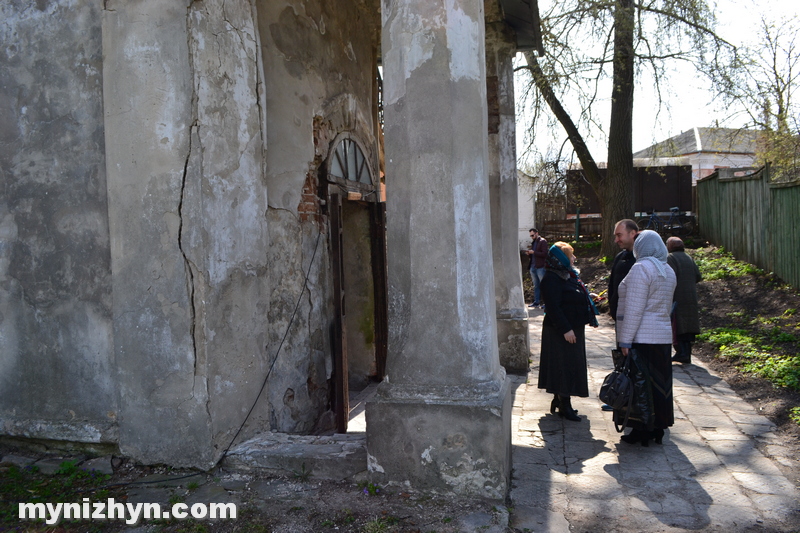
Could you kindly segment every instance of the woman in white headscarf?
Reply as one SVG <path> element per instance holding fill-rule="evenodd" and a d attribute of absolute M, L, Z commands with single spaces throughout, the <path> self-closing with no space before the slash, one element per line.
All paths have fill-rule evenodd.
<path fill-rule="evenodd" d="M 671 355 L 672 333 L 670 316 L 676 281 L 674 271 L 667 264 L 668 251 L 657 232 L 647 230 L 640 232 L 634 243 L 633 250 L 636 262 L 619 286 L 619 302 L 617 314 L 617 341 L 623 353 L 633 357 L 632 362 L 643 386 L 638 389 L 641 409 L 632 409 L 626 424 L 633 429 L 621 438 L 623 442 L 647 445 L 651 438 L 660 444 L 666 428 L 673 425 L 672 376 Z M 625 418 L 625 411 L 614 411 L 615 420 L 621 423 Z"/>

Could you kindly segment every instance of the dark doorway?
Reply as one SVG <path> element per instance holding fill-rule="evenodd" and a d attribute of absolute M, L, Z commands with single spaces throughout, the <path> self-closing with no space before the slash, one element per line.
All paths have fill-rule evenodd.
<path fill-rule="evenodd" d="M 363 153 L 358 143 L 348 136 L 337 144 L 328 165 L 329 191 L 330 237 L 333 278 L 335 317 L 333 324 L 334 373 L 333 380 L 333 400 L 338 433 L 346 433 L 351 412 L 350 396 L 364 390 L 371 384 L 382 380 L 385 372 L 386 348 L 388 335 L 385 221 L 385 204 L 381 202 L 371 176 L 366 176 Z"/>

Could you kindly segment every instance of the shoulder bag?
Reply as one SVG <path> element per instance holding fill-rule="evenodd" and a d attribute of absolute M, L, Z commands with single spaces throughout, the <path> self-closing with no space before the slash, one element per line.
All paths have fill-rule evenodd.
<path fill-rule="evenodd" d="M 627 423 L 628 416 L 631 410 L 631 406 L 633 398 L 633 382 L 630 377 L 630 355 L 624 356 L 617 350 L 612 350 L 612 357 L 614 360 L 615 368 L 611 373 L 606 376 L 600 389 L 599 396 L 600 400 L 609 405 L 615 410 L 625 409 L 626 412 L 625 419 L 621 427 L 615 423 L 616 430 L 618 433 L 623 431 Z"/>

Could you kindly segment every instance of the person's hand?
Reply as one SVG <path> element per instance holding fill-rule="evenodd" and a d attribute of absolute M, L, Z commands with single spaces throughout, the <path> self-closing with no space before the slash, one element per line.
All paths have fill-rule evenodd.
<path fill-rule="evenodd" d="M 564 337 L 567 342 L 573 344 L 571 343 L 576 343 L 577 339 L 575 334 L 573 330 L 570 330 L 564 334 Z"/>
<path fill-rule="evenodd" d="M 628 355 L 629 348 L 621 347 L 620 349 L 623 355 L 626 356 Z"/>

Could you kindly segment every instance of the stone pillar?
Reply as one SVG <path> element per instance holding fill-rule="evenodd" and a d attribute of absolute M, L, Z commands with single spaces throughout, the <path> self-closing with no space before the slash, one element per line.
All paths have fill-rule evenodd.
<path fill-rule="evenodd" d="M 373 401 L 366 406 L 368 467 L 372 481 L 502 499 L 509 489 L 511 399 L 508 379 L 499 363 L 495 314 L 487 168 L 488 155 L 483 0 L 394 0 L 383 4 L 383 44 L 386 171 L 389 192 L 387 205 L 390 338 L 386 377 Z"/>
<path fill-rule="evenodd" d="M 509 373 L 527 374 L 530 349 L 528 334 L 528 314 L 524 299 L 518 237 L 518 187 L 516 157 L 516 136 L 515 109 L 512 60 L 516 51 L 514 34 L 503 22 L 487 23 L 486 50 L 488 112 L 489 180 L 492 239 L 492 254 L 494 265 L 496 311 L 500 362 Z"/>

